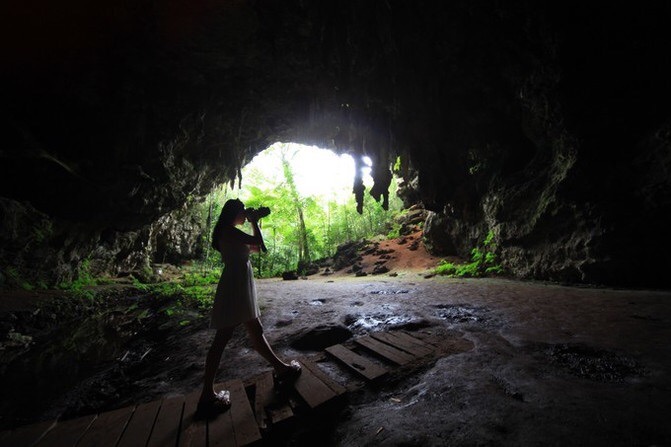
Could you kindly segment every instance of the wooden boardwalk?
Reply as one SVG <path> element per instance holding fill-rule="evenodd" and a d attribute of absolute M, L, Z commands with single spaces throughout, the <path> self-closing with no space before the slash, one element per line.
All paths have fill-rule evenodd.
<path fill-rule="evenodd" d="M 184 396 L 178 396 L 69 420 L 41 422 L 0 433 L 0 447 L 47 446 L 69 447 L 186 446 L 239 446 L 261 444 L 265 436 L 271 433 L 273 428 L 296 417 L 297 412 L 314 411 L 330 402 L 334 402 L 351 390 L 379 379 L 395 368 L 410 364 L 419 364 L 437 356 L 469 350 L 471 343 L 464 340 L 437 340 L 430 336 L 400 331 L 389 331 L 363 336 L 348 344 L 339 344 L 326 348 L 325 353 L 299 360 L 303 366 L 303 372 L 289 389 L 278 393 L 270 371 L 246 380 L 234 379 L 216 386 L 222 389 L 229 389 L 231 394 L 231 408 L 210 420 L 196 420 L 194 416 L 200 390 Z M 359 381 L 346 378 L 359 377 Z"/>

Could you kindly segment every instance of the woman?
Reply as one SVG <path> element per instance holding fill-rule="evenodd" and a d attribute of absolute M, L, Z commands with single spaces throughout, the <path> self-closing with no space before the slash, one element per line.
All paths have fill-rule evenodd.
<path fill-rule="evenodd" d="M 225 203 L 212 235 L 212 246 L 220 252 L 225 265 L 216 292 L 211 319 L 211 328 L 216 329 L 216 333 L 206 359 L 203 389 L 199 400 L 198 409 L 200 413 L 226 409 L 230 406 L 230 394 L 227 390 L 215 393 L 213 386 L 216 373 L 223 351 L 234 330 L 240 324 L 244 322 L 254 349 L 270 363 L 275 371 L 276 377 L 283 381 L 296 378 L 301 372 L 300 364 L 294 360 L 287 364 L 278 358 L 269 345 L 264 335 L 260 319 L 252 268 L 249 259 L 249 251 L 258 251 L 263 242 L 256 214 L 247 212 L 242 201 L 232 198 Z M 235 226 L 243 224 L 246 219 L 251 223 L 253 230 L 252 236 L 240 230 Z"/>

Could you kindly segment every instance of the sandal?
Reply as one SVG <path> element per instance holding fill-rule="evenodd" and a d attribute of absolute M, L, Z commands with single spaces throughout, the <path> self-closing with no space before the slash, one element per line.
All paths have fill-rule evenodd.
<path fill-rule="evenodd" d="M 302 371 L 302 368 L 299 362 L 295 360 L 292 360 L 289 365 L 289 366 L 284 372 L 280 373 L 274 373 L 273 377 L 276 383 L 283 385 L 290 383 L 296 380 L 300 375 Z"/>
<path fill-rule="evenodd" d="M 230 392 L 227 390 L 223 390 L 216 393 L 214 398 L 210 400 L 198 402 L 195 415 L 200 418 L 205 417 L 205 418 L 214 416 L 227 410 L 231 407 Z"/>

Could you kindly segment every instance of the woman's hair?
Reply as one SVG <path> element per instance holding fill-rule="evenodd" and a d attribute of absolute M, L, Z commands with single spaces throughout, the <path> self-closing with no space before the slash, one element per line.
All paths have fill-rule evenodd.
<path fill-rule="evenodd" d="M 244 203 L 238 199 L 229 199 L 222 208 L 220 215 L 212 233 L 211 244 L 214 249 L 219 250 L 217 243 L 217 235 L 224 226 L 232 225 L 236 217 L 244 208 Z"/>

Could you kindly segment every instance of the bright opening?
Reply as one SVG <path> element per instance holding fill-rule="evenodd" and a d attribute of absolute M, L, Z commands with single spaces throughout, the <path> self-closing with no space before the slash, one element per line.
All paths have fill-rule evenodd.
<path fill-rule="evenodd" d="M 249 207 L 268 206 L 272 213 L 260 221 L 268 253 L 253 258 L 257 277 L 277 276 L 285 271 L 301 270 L 333 255 L 340 244 L 378 237 L 398 237 L 398 224 L 394 224 L 394 218 L 402 207 L 402 202 L 396 195 L 396 178 L 391 181 L 389 210 L 385 209 L 366 193 L 362 215 L 358 213 L 353 191 L 356 163 L 350 155 L 338 155 L 330 150 L 290 143 L 276 143 L 257 155 L 242 169 L 240 186 L 237 181 L 233 187 L 223 185 L 208 197 L 205 204 L 206 232 L 207 237 L 225 201 L 232 198 L 239 198 Z M 367 192 L 373 186 L 371 158 L 363 157 L 362 178 Z M 206 258 L 213 263 L 218 262 L 217 253 L 209 252 Z M 252 232 L 248 225 L 245 231 Z"/>
<path fill-rule="evenodd" d="M 279 185 L 285 181 L 282 162 L 283 158 L 288 162 L 293 173 L 294 179 L 298 193 L 303 197 L 312 197 L 321 201 L 328 200 L 335 200 L 338 204 L 346 203 L 352 195 L 352 188 L 355 172 L 355 160 L 349 155 L 345 154 L 339 155 L 329 150 L 316 147 L 292 143 L 278 143 L 274 144 L 253 158 L 242 170 L 242 182 L 243 186 L 240 190 L 240 199 L 244 201 L 250 198 L 250 187 L 254 186 L 259 188 Z M 367 156 L 362 159 L 366 166 L 362 168 L 363 179 L 366 189 L 372 187 L 374 181 L 370 175 L 372 163 L 371 159 Z"/>

